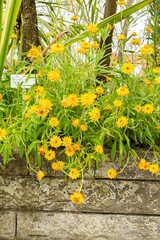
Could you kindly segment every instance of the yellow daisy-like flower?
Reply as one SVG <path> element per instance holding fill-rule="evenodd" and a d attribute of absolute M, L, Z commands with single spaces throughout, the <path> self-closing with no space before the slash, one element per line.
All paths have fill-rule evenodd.
<path fill-rule="evenodd" d="M 63 140 L 63 146 L 67 147 L 72 145 L 72 138 L 70 137 L 64 137 Z"/>
<path fill-rule="evenodd" d="M 45 155 L 45 150 L 44 145 L 42 145 L 37 148 L 37 152 L 42 155 Z"/>
<path fill-rule="evenodd" d="M 80 174 L 79 170 L 76 168 L 71 168 L 71 169 L 68 175 L 71 179 L 75 179 L 79 178 Z"/>
<path fill-rule="evenodd" d="M 75 127 L 78 127 L 79 125 L 79 119 L 75 119 L 72 121 L 72 125 Z"/>
<path fill-rule="evenodd" d="M 154 107 L 150 104 L 145 104 L 142 109 L 143 112 L 147 114 L 151 114 L 154 110 Z"/>
<path fill-rule="evenodd" d="M 112 28 L 112 25 L 109 24 L 107 27 L 108 30 L 112 30 L 113 26 Z"/>
<path fill-rule="evenodd" d="M 144 79 L 144 81 L 143 82 L 148 85 L 149 83 L 150 85 L 150 81 L 148 79 Z"/>
<path fill-rule="evenodd" d="M 56 171 L 57 171 L 61 170 L 60 165 L 57 163 L 52 163 L 51 168 Z"/>
<path fill-rule="evenodd" d="M 44 157 L 49 161 L 55 158 L 55 151 L 51 150 L 48 150 Z"/>
<path fill-rule="evenodd" d="M 46 109 L 53 109 L 51 108 L 53 104 L 52 104 L 50 100 L 46 99 L 44 99 L 40 98 L 38 102 L 40 106 L 41 106 Z"/>
<path fill-rule="evenodd" d="M 94 49 L 98 49 L 100 47 L 100 43 L 99 45 L 95 40 L 91 45 L 92 48 Z"/>
<path fill-rule="evenodd" d="M 160 77 L 157 77 L 155 80 L 157 85 L 159 85 L 160 87 Z"/>
<path fill-rule="evenodd" d="M 61 102 L 61 104 L 63 107 L 67 107 L 68 106 L 67 101 L 67 99 L 63 99 Z"/>
<path fill-rule="evenodd" d="M 30 106 L 30 108 L 28 112 L 31 114 L 36 114 L 39 109 L 37 105 L 34 105 Z"/>
<path fill-rule="evenodd" d="M 141 106 L 137 104 L 135 107 L 135 111 L 138 112 L 142 111 L 141 110 Z"/>
<path fill-rule="evenodd" d="M 97 97 L 95 93 L 94 95 L 94 93 L 90 91 L 90 92 L 82 94 L 80 97 L 80 101 L 82 106 L 88 106 L 92 105 L 96 98 Z"/>
<path fill-rule="evenodd" d="M 58 54 L 64 51 L 64 45 L 63 45 L 60 43 L 56 43 L 52 45 L 51 48 L 51 53 L 56 54 Z"/>
<path fill-rule="evenodd" d="M 83 41 L 79 43 L 80 47 L 84 49 L 88 49 L 92 47 L 91 43 L 84 41 Z"/>
<path fill-rule="evenodd" d="M 29 119 L 30 118 L 30 114 L 29 113 L 25 113 L 25 117 L 24 115 L 25 119 Z"/>
<path fill-rule="evenodd" d="M 55 117 L 51 116 L 51 119 L 49 121 L 49 125 L 53 127 L 57 127 L 59 123 L 58 119 Z"/>
<path fill-rule="evenodd" d="M 50 36 L 50 32 L 47 32 L 46 35 L 48 38 Z"/>
<path fill-rule="evenodd" d="M 60 137 L 55 135 L 51 137 L 53 138 L 50 139 L 50 143 L 51 147 L 57 148 L 61 146 L 62 142 Z"/>
<path fill-rule="evenodd" d="M 96 93 L 100 95 L 102 95 L 104 93 L 104 89 L 101 87 L 97 87 L 95 90 Z"/>
<path fill-rule="evenodd" d="M 130 35 L 135 36 L 137 36 L 137 34 L 138 33 L 134 32 Z"/>
<path fill-rule="evenodd" d="M 117 124 L 116 122 L 118 128 L 122 128 L 126 126 L 128 123 L 128 118 L 127 118 L 124 116 L 123 116 L 117 120 Z"/>
<path fill-rule="evenodd" d="M 117 36 L 117 39 L 120 40 L 125 40 L 126 38 L 123 34 L 119 34 L 121 35 Z"/>
<path fill-rule="evenodd" d="M 2 100 L 2 94 L 0 94 L 0 100 Z"/>
<path fill-rule="evenodd" d="M 113 64 L 115 67 L 117 64 L 117 62 L 114 61 Z"/>
<path fill-rule="evenodd" d="M 138 162 L 137 168 L 143 170 L 149 170 L 149 165 L 147 164 L 149 164 L 146 160 L 142 158 L 141 160 L 140 158 L 139 164 Z"/>
<path fill-rule="evenodd" d="M 119 107 L 122 106 L 122 102 L 119 100 L 115 99 L 114 103 L 113 101 L 115 107 Z"/>
<path fill-rule="evenodd" d="M 116 177 L 117 173 L 117 171 L 113 168 L 112 168 L 108 170 L 107 174 L 110 179 L 112 179 Z"/>
<path fill-rule="evenodd" d="M 71 107 L 75 107 L 78 106 L 79 101 L 76 94 L 69 94 L 67 98 L 66 97 L 67 102 L 67 106 Z"/>
<path fill-rule="evenodd" d="M 81 48 L 77 48 L 77 53 L 86 54 L 87 53 L 87 49 Z"/>
<path fill-rule="evenodd" d="M 65 149 L 65 153 L 68 157 L 72 157 L 75 153 L 75 150 L 73 146 L 71 145 L 72 146 L 67 146 Z"/>
<path fill-rule="evenodd" d="M 39 76 L 37 77 L 43 77 L 44 74 L 43 74 L 41 70 L 40 70 L 37 75 Z"/>
<path fill-rule="evenodd" d="M 103 152 L 103 147 L 100 145 L 96 145 L 95 148 L 94 148 L 97 153 L 102 154 Z"/>
<path fill-rule="evenodd" d="M 56 81 L 60 80 L 60 71 L 58 70 L 50 70 L 47 74 L 47 79 L 53 82 Z"/>
<path fill-rule="evenodd" d="M 80 130 L 82 131 L 86 131 L 87 129 L 86 125 L 82 124 L 84 125 L 80 125 Z"/>
<path fill-rule="evenodd" d="M 149 168 L 149 170 L 152 174 L 156 174 L 159 170 L 159 166 L 156 164 L 151 164 Z"/>
<path fill-rule="evenodd" d="M 5 129 L 0 128 L 0 139 L 1 139 L 5 138 L 7 134 Z"/>
<path fill-rule="evenodd" d="M 139 51 L 140 51 L 140 55 L 147 55 L 153 52 L 155 50 L 147 44 L 146 44 L 142 47 L 141 47 Z"/>
<path fill-rule="evenodd" d="M 79 17 L 77 16 L 73 16 L 69 19 L 71 20 L 75 20 L 73 21 L 78 20 Z"/>
<path fill-rule="evenodd" d="M 106 76 L 106 78 L 109 82 L 110 81 L 113 79 L 110 77 Z"/>
<path fill-rule="evenodd" d="M 158 124 L 156 128 L 159 129 L 160 129 L 160 124 Z"/>
<path fill-rule="evenodd" d="M 95 107 L 92 109 L 91 110 L 89 113 L 90 118 L 91 122 L 95 122 L 99 120 L 100 116 L 100 110 L 97 108 Z"/>
<path fill-rule="evenodd" d="M 73 147 L 75 151 L 79 151 L 80 149 L 80 144 L 79 143 L 75 143 L 74 142 Z"/>
<path fill-rule="evenodd" d="M 40 96 L 44 93 L 44 87 L 42 86 L 37 86 L 37 88 L 35 90 L 37 95 Z"/>
<path fill-rule="evenodd" d="M 10 68 L 6 70 L 9 72 L 12 72 L 12 69 Z"/>
<path fill-rule="evenodd" d="M 129 62 L 128 62 L 124 64 L 123 64 L 122 68 L 122 72 L 124 72 L 126 74 L 131 74 L 132 70 L 133 72 L 134 66 L 134 65 Z"/>
<path fill-rule="evenodd" d="M 89 32 L 93 33 L 97 32 L 98 28 L 97 29 L 97 25 L 88 24 L 90 25 L 86 26 L 86 28 Z"/>
<path fill-rule="evenodd" d="M 73 203 L 78 204 L 79 204 L 83 203 L 84 199 L 83 195 L 79 192 L 74 192 L 71 196 L 70 194 L 70 199 Z"/>
<path fill-rule="evenodd" d="M 122 5 L 127 3 L 126 2 L 122 0 L 118 0 L 117 2 L 116 0 L 116 4 Z"/>
<path fill-rule="evenodd" d="M 50 111 L 42 106 L 38 106 L 40 107 L 38 108 L 36 114 L 37 112 L 38 117 L 45 118 L 48 114 L 49 112 Z"/>
<path fill-rule="evenodd" d="M 17 39 L 17 35 L 13 34 L 11 35 L 11 39 Z"/>
<path fill-rule="evenodd" d="M 133 40 L 132 39 L 130 43 L 133 45 L 140 45 L 141 43 L 141 41 L 139 39 L 135 38 Z"/>
<path fill-rule="evenodd" d="M 129 92 L 128 88 L 124 87 L 121 87 L 116 90 L 117 94 L 121 96 L 125 96 L 129 94 Z"/>
<path fill-rule="evenodd" d="M 145 26 L 145 30 L 149 32 L 153 31 L 152 30 L 148 25 L 146 28 Z"/>
<path fill-rule="evenodd" d="M 24 101 L 27 101 L 31 99 L 31 95 L 24 95 L 23 98 Z"/>
<path fill-rule="evenodd" d="M 38 173 L 37 171 L 37 178 L 39 181 L 46 175 L 44 175 L 43 171 L 39 171 Z"/>
<path fill-rule="evenodd" d="M 41 47 L 39 46 L 40 47 L 35 47 L 33 46 L 29 51 L 27 55 L 28 58 L 36 59 L 41 55 L 40 51 Z"/>
<path fill-rule="evenodd" d="M 159 74 L 160 72 L 160 67 L 155 68 L 157 69 L 153 69 L 153 71 L 155 74 Z"/>

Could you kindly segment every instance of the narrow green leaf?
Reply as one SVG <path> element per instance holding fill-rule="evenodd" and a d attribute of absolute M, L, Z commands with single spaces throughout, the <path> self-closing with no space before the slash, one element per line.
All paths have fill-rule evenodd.
<path fill-rule="evenodd" d="M 94 21 L 95 13 L 96 9 L 96 5 L 97 1 L 95 0 L 94 5 L 92 5 L 91 19 L 93 25 Z"/>
<path fill-rule="evenodd" d="M 119 141 L 119 167 L 121 167 L 123 154 L 123 144 L 121 138 Z"/>
<path fill-rule="evenodd" d="M 116 149 L 117 141 L 116 138 L 112 147 L 111 154 L 111 160 L 114 161 L 116 154 Z"/>
<path fill-rule="evenodd" d="M 0 0 L 0 40 L 1 38 L 2 28 L 3 14 L 3 0 Z"/>
<path fill-rule="evenodd" d="M 89 0 L 89 8 L 90 10 L 93 0 Z"/>

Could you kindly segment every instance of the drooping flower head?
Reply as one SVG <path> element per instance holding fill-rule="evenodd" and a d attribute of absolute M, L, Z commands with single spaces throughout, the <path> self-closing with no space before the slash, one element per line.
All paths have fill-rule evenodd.
<path fill-rule="evenodd" d="M 70 199 L 73 203 L 78 204 L 79 204 L 83 203 L 84 199 L 83 195 L 79 192 L 74 192 L 71 196 L 70 194 Z"/>

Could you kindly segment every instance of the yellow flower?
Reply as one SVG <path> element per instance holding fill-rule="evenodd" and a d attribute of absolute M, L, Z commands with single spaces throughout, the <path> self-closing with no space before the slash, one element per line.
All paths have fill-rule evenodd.
<path fill-rule="evenodd" d="M 108 104 L 107 106 L 103 108 L 103 110 L 110 111 L 111 111 L 111 108 Z"/>
<path fill-rule="evenodd" d="M 140 55 L 146 55 L 152 53 L 154 49 L 147 44 L 145 45 L 142 47 L 141 47 L 139 51 L 140 51 Z"/>
<path fill-rule="evenodd" d="M 73 203 L 77 204 L 81 204 L 84 200 L 84 199 L 83 195 L 79 192 L 74 192 L 71 196 L 70 194 L 70 199 Z"/>
<path fill-rule="evenodd" d="M 160 87 L 160 77 L 157 77 L 155 80 L 157 85 L 159 85 Z"/>
<path fill-rule="evenodd" d="M 51 106 L 53 105 L 50 100 L 46 99 L 44 99 L 40 98 L 38 102 L 40 106 L 41 106 L 46 109 L 52 109 Z"/>
<path fill-rule="evenodd" d="M 37 112 L 38 117 L 45 118 L 48 114 L 49 112 L 50 111 L 42 106 L 38 106 L 40 107 L 38 108 L 36 114 Z"/>
<path fill-rule="evenodd" d="M 77 16 L 73 16 L 69 19 L 71 20 L 75 20 L 73 21 L 78 20 L 79 17 Z"/>
<path fill-rule="evenodd" d="M 88 49 L 91 48 L 91 43 L 84 41 L 83 41 L 79 43 L 80 47 L 84 49 Z"/>
<path fill-rule="evenodd" d="M 149 168 L 149 170 L 152 174 L 156 173 L 155 174 L 159 171 L 159 166 L 156 164 L 151 164 Z"/>
<path fill-rule="evenodd" d="M 134 32 L 130 35 L 135 36 L 137 36 L 137 34 L 138 33 Z"/>
<path fill-rule="evenodd" d="M 139 162 L 137 168 L 143 170 L 149 170 L 149 167 L 150 165 L 146 160 L 142 158 Z"/>
<path fill-rule="evenodd" d="M 91 45 L 92 48 L 97 49 L 100 47 L 100 43 L 99 45 L 95 40 Z"/>
<path fill-rule="evenodd" d="M 109 24 L 107 27 L 108 30 L 112 30 L 113 27 Z"/>
<path fill-rule="evenodd" d="M 67 147 L 72 145 L 72 138 L 70 137 L 64 137 L 63 140 L 63 146 Z"/>
<path fill-rule="evenodd" d="M 77 51 L 77 53 L 86 54 L 87 53 L 87 49 L 82 48 L 78 48 Z"/>
<path fill-rule="evenodd" d="M 119 100 L 115 99 L 114 103 L 113 101 L 115 107 L 119 107 L 122 106 L 122 102 Z"/>
<path fill-rule="evenodd" d="M 125 40 L 126 38 L 123 34 L 119 34 L 121 35 L 117 36 L 117 39 L 120 40 Z"/>
<path fill-rule="evenodd" d="M 116 90 L 117 94 L 121 96 L 125 96 L 129 94 L 129 92 L 128 88 L 124 87 L 121 87 Z"/>
<path fill-rule="evenodd" d="M 41 49 L 39 45 L 39 47 L 36 47 L 32 46 L 32 47 L 29 51 L 27 55 L 28 58 L 31 58 L 36 59 L 41 55 L 40 50 Z"/>
<path fill-rule="evenodd" d="M 92 105 L 92 104 L 94 101 L 96 97 L 96 95 L 92 92 L 90 90 L 90 92 L 82 94 L 80 97 L 80 101 L 82 106 L 88 106 Z"/>
<path fill-rule="evenodd" d="M 123 64 L 122 68 L 122 72 L 124 72 L 126 74 L 131 74 L 132 70 L 133 72 L 134 65 L 129 62 L 128 62 L 124 64 Z"/>
<path fill-rule="evenodd" d="M 12 72 L 12 69 L 10 68 L 6 70 L 9 72 Z"/>
<path fill-rule="evenodd" d="M 75 151 L 79 151 L 80 149 L 80 144 L 79 143 L 75 143 L 74 142 L 73 147 Z"/>
<path fill-rule="evenodd" d="M 47 32 L 46 35 L 48 38 L 50 36 L 50 32 Z"/>
<path fill-rule="evenodd" d="M 1 139 L 5 138 L 7 134 L 5 129 L 0 128 L 0 139 Z"/>
<path fill-rule="evenodd" d="M 78 127 L 79 125 L 79 119 L 75 119 L 72 121 L 72 125 L 75 127 Z"/>
<path fill-rule="evenodd" d="M 39 76 L 37 77 L 43 77 L 44 74 L 43 74 L 41 70 L 40 70 L 37 75 Z"/>
<path fill-rule="evenodd" d="M 39 109 L 37 105 L 34 105 L 30 106 L 30 108 L 28 112 L 31 114 L 36 114 Z"/>
<path fill-rule="evenodd" d="M 126 4 L 126 2 L 122 0 L 118 0 L 117 2 L 116 0 L 116 4 L 123 5 L 121 4 Z"/>
<path fill-rule="evenodd" d="M 37 152 L 42 155 L 46 154 L 45 153 L 45 150 L 44 145 L 42 145 L 37 148 Z"/>
<path fill-rule="evenodd" d="M 98 28 L 97 30 L 97 25 L 88 24 L 90 25 L 86 26 L 86 28 L 89 32 L 93 33 L 97 32 Z"/>
<path fill-rule="evenodd" d="M 14 45 L 11 47 L 15 49 L 17 47 Z"/>
<path fill-rule="evenodd" d="M 55 151 L 51 150 L 48 150 L 46 154 L 45 153 L 45 158 L 49 161 L 55 158 Z"/>
<path fill-rule="evenodd" d="M 57 163 L 52 163 L 51 168 L 56 171 L 57 171 L 61 170 L 60 165 Z"/>
<path fill-rule="evenodd" d="M 117 62 L 114 61 L 113 64 L 115 67 L 117 64 Z"/>
<path fill-rule="evenodd" d="M 37 171 L 37 179 L 40 181 L 44 176 L 44 175 L 43 171 L 39 171 L 38 173 Z"/>
<path fill-rule="evenodd" d="M 95 90 L 96 93 L 100 95 L 102 95 L 104 93 L 104 89 L 101 87 L 97 87 Z"/>
<path fill-rule="evenodd" d="M 25 113 L 25 119 L 29 119 L 30 118 L 30 114 L 29 113 Z"/>
<path fill-rule="evenodd" d="M 142 111 L 147 114 L 151 114 L 154 110 L 154 107 L 150 104 L 145 104 L 143 107 Z"/>
<path fill-rule="evenodd" d="M 113 168 L 112 168 L 108 170 L 107 174 L 110 179 L 112 179 L 116 177 L 117 173 L 117 171 Z"/>
<path fill-rule="evenodd" d="M 100 145 L 96 145 L 95 147 L 95 151 L 100 154 L 104 153 L 103 152 L 103 147 Z"/>
<path fill-rule="evenodd" d="M 150 81 L 148 79 L 144 79 L 144 83 L 146 84 L 150 84 Z"/>
<path fill-rule="evenodd" d="M 51 147 L 57 148 L 60 147 L 62 142 L 60 137 L 55 135 L 51 137 L 53 138 L 50 139 L 50 143 Z"/>
<path fill-rule="evenodd" d="M 57 127 L 59 123 L 58 119 L 55 117 L 51 116 L 51 119 L 49 121 L 49 125 L 53 127 Z"/>
<path fill-rule="evenodd" d="M 71 170 L 68 175 L 71 179 L 75 179 L 79 178 L 80 174 L 79 170 L 76 168 L 71 168 Z"/>
<path fill-rule="evenodd" d="M 60 78 L 60 71 L 58 70 L 50 70 L 47 74 L 47 79 L 53 82 L 54 81 L 58 81 Z"/>
<path fill-rule="evenodd" d="M 72 157 L 75 153 L 75 150 L 73 146 L 71 145 L 72 146 L 67 146 L 65 149 L 65 153 L 68 157 Z"/>
<path fill-rule="evenodd" d="M 56 43 L 52 45 L 51 48 L 51 53 L 55 54 L 59 54 L 59 53 L 63 52 L 64 48 L 64 47 L 65 46 L 60 43 Z"/>
<path fill-rule="evenodd" d="M 128 123 L 128 118 L 127 118 L 123 116 L 122 117 L 118 119 L 116 125 L 117 123 L 118 128 L 122 128 L 126 126 Z"/>
<path fill-rule="evenodd" d="M 17 35 L 13 34 L 11 35 L 11 39 L 17 39 Z"/>
<path fill-rule="evenodd" d="M 153 69 L 153 72 L 156 73 L 160 73 L 160 67 L 155 68 L 157 69 Z"/>
<path fill-rule="evenodd" d="M 42 95 L 44 91 L 44 87 L 42 86 L 37 86 L 37 88 L 35 90 L 37 95 L 40 96 Z"/>
<path fill-rule="evenodd" d="M 135 111 L 138 112 L 142 111 L 141 110 L 141 106 L 137 104 L 135 107 Z"/>
<path fill-rule="evenodd" d="M 153 31 L 152 30 L 148 25 L 146 28 L 145 26 L 145 30 L 149 32 Z"/>
<path fill-rule="evenodd" d="M 135 38 L 133 40 L 132 39 L 130 43 L 133 45 L 140 45 L 141 43 L 141 41 L 139 39 Z"/>
<path fill-rule="evenodd" d="M 110 81 L 113 79 L 110 77 L 106 76 L 106 78 L 109 82 Z"/>
<path fill-rule="evenodd" d="M 89 113 L 90 118 L 91 122 L 95 122 L 99 120 L 100 116 L 100 112 L 98 108 L 95 107 L 92 109 L 91 110 Z"/>
<path fill-rule="evenodd" d="M 86 125 L 80 125 L 80 130 L 82 131 L 86 131 L 87 129 Z"/>
<path fill-rule="evenodd" d="M 31 95 L 24 95 L 23 98 L 24 101 L 27 101 L 31 99 Z"/>
<path fill-rule="evenodd" d="M 160 124 L 158 124 L 156 128 L 159 129 L 160 129 Z"/>
<path fill-rule="evenodd" d="M 66 97 L 67 102 L 67 106 L 71 107 L 75 107 L 78 106 L 79 101 L 76 94 L 69 94 L 67 98 Z"/>
<path fill-rule="evenodd" d="M 61 102 L 61 104 L 63 107 L 67 107 L 67 99 L 63 99 Z"/>

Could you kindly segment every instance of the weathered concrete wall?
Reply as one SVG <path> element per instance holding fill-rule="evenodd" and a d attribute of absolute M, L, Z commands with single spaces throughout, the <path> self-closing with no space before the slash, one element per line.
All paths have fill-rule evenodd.
<path fill-rule="evenodd" d="M 0 240 L 83 240 L 160 240 L 160 196 L 159 192 L 160 184 L 160 175 L 152 175 L 146 171 L 138 170 L 136 165 L 125 168 L 124 172 L 118 175 L 116 179 L 112 180 L 108 179 L 107 174 L 107 170 L 112 167 L 117 169 L 118 163 L 110 161 L 110 152 L 105 150 L 105 165 L 99 164 L 99 170 L 92 169 L 91 172 L 95 177 L 95 179 L 85 176 L 84 184 L 82 192 L 84 195 L 84 203 L 80 205 L 76 205 L 70 201 L 69 197 L 72 192 L 79 190 L 80 180 L 65 183 L 62 174 L 55 173 L 50 169 L 51 162 L 43 161 L 42 165 L 42 169 L 47 176 L 39 183 L 33 173 L 25 165 L 25 159 L 20 160 L 17 154 L 14 156 L 8 165 L 4 166 L 0 158 Z M 148 153 L 145 158 L 150 161 L 154 160 L 152 153 Z M 139 158 L 144 157 L 144 152 L 138 152 Z M 125 157 L 122 164 L 127 163 Z"/>

